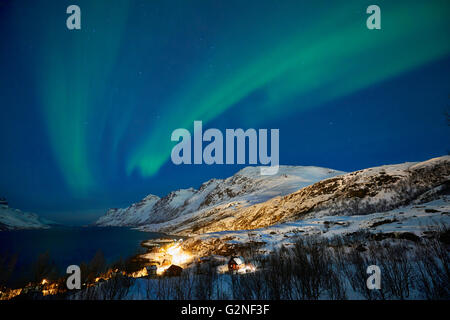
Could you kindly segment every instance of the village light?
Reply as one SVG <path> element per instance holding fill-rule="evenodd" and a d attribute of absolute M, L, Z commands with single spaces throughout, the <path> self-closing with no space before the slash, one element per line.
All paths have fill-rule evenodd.
<path fill-rule="evenodd" d="M 191 260 L 192 258 L 193 257 L 182 249 L 180 244 L 178 243 L 176 244 L 171 246 L 167 249 L 167 253 L 172 256 L 172 264 L 179 265 L 184 264 Z"/>
<path fill-rule="evenodd" d="M 160 249 L 162 256 L 159 260 L 160 260 L 159 266 L 157 267 L 156 274 L 159 275 L 163 275 L 167 269 L 169 269 L 172 265 L 181 266 L 186 264 L 190 262 L 193 258 L 191 254 L 183 250 L 181 246 L 182 239 L 175 241 L 171 244 L 167 246 Z"/>
<path fill-rule="evenodd" d="M 144 268 L 131 274 L 131 277 L 136 278 L 138 278 L 148 276 L 147 268 L 144 267 Z"/>
<path fill-rule="evenodd" d="M 157 275 L 163 275 L 165 271 L 168 267 L 168 266 L 166 267 L 158 267 L 157 270 Z"/>

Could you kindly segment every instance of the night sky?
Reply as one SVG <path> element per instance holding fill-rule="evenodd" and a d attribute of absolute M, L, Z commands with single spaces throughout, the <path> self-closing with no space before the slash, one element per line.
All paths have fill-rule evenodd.
<path fill-rule="evenodd" d="M 288 1 L 282 0 L 160 1 L 86 0 L 16 1 L 0 0 L 0 195 L 8 198 L 11 207 L 38 213 L 53 220 L 71 223 L 88 223 L 112 207 L 125 207 L 151 193 L 162 196 L 173 190 L 199 185 L 210 178 L 223 178 L 234 174 L 242 165 L 173 165 L 170 160 L 170 152 L 175 143 L 170 141 L 171 132 L 177 128 L 192 129 L 194 119 L 203 121 L 204 131 L 208 128 L 280 128 L 280 164 L 313 165 L 348 171 L 379 165 L 422 160 L 447 154 L 450 149 L 450 130 L 444 113 L 450 109 L 450 1 Z M 72 4 L 80 5 L 82 30 L 68 30 L 66 8 Z M 368 30 L 366 9 L 371 3 L 381 7 L 381 30 Z"/>

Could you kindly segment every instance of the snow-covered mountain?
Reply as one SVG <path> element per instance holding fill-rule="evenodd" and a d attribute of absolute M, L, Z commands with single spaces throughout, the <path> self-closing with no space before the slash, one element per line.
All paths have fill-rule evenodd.
<path fill-rule="evenodd" d="M 149 195 L 139 202 L 122 209 L 111 209 L 95 223 L 100 226 L 146 226 L 164 223 L 168 221 L 191 219 L 201 213 L 212 213 L 224 207 L 231 208 L 241 208 L 264 202 L 276 196 L 285 195 L 324 179 L 345 173 L 343 172 L 325 168 L 301 166 L 280 166 L 278 174 L 271 176 L 261 176 L 259 167 L 248 167 L 241 170 L 233 176 L 223 180 L 219 179 L 212 179 L 202 184 L 198 190 L 191 188 L 174 191 L 162 198 L 153 195 Z"/>
<path fill-rule="evenodd" d="M 144 198 L 142 205 L 136 204 L 128 208 L 111 211 L 97 222 L 100 225 L 118 225 L 139 226 L 144 230 L 188 235 L 230 230 L 244 230 L 261 228 L 283 223 L 327 216 L 342 216 L 365 215 L 377 212 L 384 212 L 411 204 L 430 201 L 448 193 L 450 188 L 450 155 L 418 163 L 408 163 L 376 167 L 345 174 L 335 170 L 313 167 L 302 167 L 282 166 L 277 176 L 259 176 L 259 167 L 247 167 L 226 180 L 211 180 L 203 184 L 199 190 L 190 189 L 176 191 L 161 199 L 147 203 Z"/>
<path fill-rule="evenodd" d="M 8 230 L 23 229 L 39 229 L 50 228 L 49 223 L 51 222 L 41 218 L 37 215 L 33 213 L 28 213 L 20 211 L 21 210 L 11 208 L 6 205 L 0 205 L 0 231 Z"/>
<path fill-rule="evenodd" d="M 149 195 L 137 203 L 132 204 L 130 207 L 122 209 L 123 208 L 115 208 L 108 210 L 107 214 L 101 217 L 97 220 L 96 224 L 100 226 L 136 226 L 141 224 L 148 220 L 153 207 L 160 199 L 158 196 L 153 195 Z"/>

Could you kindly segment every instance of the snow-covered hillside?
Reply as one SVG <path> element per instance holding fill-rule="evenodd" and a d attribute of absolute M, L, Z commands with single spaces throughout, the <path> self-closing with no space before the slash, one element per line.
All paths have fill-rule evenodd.
<path fill-rule="evenodd" d="M 17 209 L 10 208 L 5 205 L 0 205 L 0 231 L 8 230 L 23 229 L 38 229 L 49 228 L 48 222 L 41 218 L 37 215 L 33 213 L 29 213 L 23 212 Z"/>
<path fill-rule="evenodd" d="M 151 213 L 152 209 L 155 204 L 160 198 L 154 195 L 149 195 L 139 202 L 131 205 L 130 207 L 124 209 L 118 208 L 114 208 L 109 210 L 105 216 L 100 217 L 96 223 L 101 226 L 134 226 L 139 225 L 149 219 L 149 214 Z"/>
<path fill-rule="evenodd" d="M 183 244 L 184 248 L 199 256 L 220 255 L 227 256 L 236 252 L 252 243 L 256 245 L 260 253 L 267 253 L 282 246 L 289 247 L 301 236 L 317 236 L 331 238 L 338 236 L 350 236 L 359 232 L 367 233 L 366 240 L 403 239 L 417 241 L 421 238 L 428 238 L 439 232 L 443 226 L 450 226 L 450 196 L 442 195 L 436 200 L 420 204 L 415 203 L 395 209 L 383 212 L 378 212 L 364 215 L 342 216 L 335 215 L 316 218 L 309 218 L 291 222 L 282 223 L 259 229 L 214 232 L 197 235 L 186 240 Z"/>
<path fill-rule="evenodd" d="M 437 198 L 443 194 L 447 194 L 450 187 L 450 155 L 418 163 L 408 163 L 376 167 L 345 174 L 335 170 L 313 167 L 297 167 L 287 166 L 281 167 L 278 176 L 259 176 L 259 167 L 247 167 L 226 180 L 211 180 L 203 184 L 199 190 L 190 189 L 176 191 L 157 201 L 142 205 L 146 210 L 136 211 L 139 204 L 117 211 L 110 212 L 98 221 L 98 225 L 128 225 L 139 226 L 144 230 L 186 235 L 200 234 L 220 231 L 257 229 L 288 222 L 327 216 L 344 216 L 365 215 L 378 212 L 386 212 L 416 202 L 426 202 Z M 127 221 L 137 221 L 140 223 L 127 223 Z"/>
<path fill-rule="evenodd" d="M 285 195 L 324 179 L 345 173 L 343 172 L 325 168 L 301 166 L 280 166 L 278 174 L 271 176 L 261 176 L 259 167 L 248 167 L 241 170 L 233 176 L 223 180 L 217 179 L 212 179 L 202 184 L 198 190 L 192 188 L 175 191 L 162 198 L 153 195 L 149 195 L 141 201 L 123 209 L 111 209 L 95 223 L 100 226 L 145 226 L 181 220 L 190 219 L 201 213 L 212 213 L 224 207 L 231 208 L 241 208 L 267 201 L 276 196 Z"/>

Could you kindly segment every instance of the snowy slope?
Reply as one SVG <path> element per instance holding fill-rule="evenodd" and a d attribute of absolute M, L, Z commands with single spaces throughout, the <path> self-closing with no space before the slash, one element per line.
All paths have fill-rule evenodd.
<path fill-rule="evenodd" d="M 23 229 L 34 229 L 49 228 L 49 226 L 44 219 L 39 218 L 39 216 L 33 213 L 29 213 L 23 212 L 17 209 L 10 208 L 5 205 L 0 205 L 0 231 L 6 230 Z"/>
<path fill-rule="evenodd" d="M 378 212 L 364 215 L 342 216 L 323 216 L 319 218 L 312 218 L 279 224 L 264 228 L 249 230 L 225 231 L 206 233 L 189 238 L 183 243 L 184 248 L 200 256 L 208 256 L 213 254 L 228 255 L 241 247 L 245 247 L 251 242 L 257 244 L 261 253 L 268 252 L 282 245 L 287 246 L 291 245 L 296 241 L 298 236 L 317 236 L 331 238 L 335 236 L 346 236 L 361 232 L 368 233 L 372 239 L 378 240 L 385 239 L 408 239 L 414 241 L 420 238 L 429 237 L 434 232 L 438 232 L 443 225 L 450 226 L 450 196 L 442 195 L 437 199 L 426 203 L 412 204 L 384 212 Z"/>
<path fill-rule="evenodd" d="M 124 209 L 119 208 L 115 208 L 108 210 L 107 214 L 99 218 L 96 224 L 104 226 L 132 226 L 139 225 L 148 219 L 150 214 L 151 210 L 155 204 L 160 198 L 154 195 L 149 195 L 142 200 L 138 203 L 133 204 L 129 207 Z"/>
<path fill-rule="evenodd" d="M 287 222 L 327 216 L 344 216 L 365 215 L 378 212 L 384 212 L 417 202 L 431 201 L 448 192 L 450 188 L 450 155 L 418 163 L 407 163 L 370 168 L 345 174 L 335 170 L 313 167 L 304 167 L 282 166 L 276 176 L 259 176 L 259 167 L 247 167 L 231 177 L 224 180 L 211 180 L 203 184 L 198 190 L 190 189 L 176 191 L 148 206 L 136 215 L 135 205 L 122 210 L 119 217 L 109 213 L 98 221 L 98 225 L 126 225 L 139 226 L 142 230 L 184 235 L 200 234 L 220 231 L 257 229 Z M 133 217 L 133 223 L 127 224 L 125 217 Z"/>
<path fill-rule="evenodd" d="M 450 189 L 450 155 L 418 163 L 408 163 L 370 168 L 325 179 L 286 195 L 276 196 L 265 202 L 242 206 L 230 202 L 218 204 L 215 207 L 182 216 L 163 223 L 146 225 L 144 229 L 148 230 L 182 234 L 187 235 L 226 230 L 241 230 L 254 229 L 297 220 L 332 215 L 360 215 L 391 210 L 409 204 L 413 201 L 431 200 Z"/>
<path fill-rule="evenodd" d="M 219 179 L 212 179 L 202 184 L 198 190 L 192 188 L 175 191 L 162 198 L 152 195 L 148 196 L 138 203 L 122 209 L 111 209 L 102 217 L 95 223 L 100 226 L 144 226 L 153 225 L 192 218 L 201 213 L 213 212 L 223 207 L 245 207 L 266 201 L 276 196 L 285 195 L 321 180 L 338 175 L 344 172 L 318 167 L 286 166 L 281 166 L 278 174 L 271 176 L 261 176 L 259 167 L 248 167 L 241 170 L 233 176 L 223 180 Z"/>

